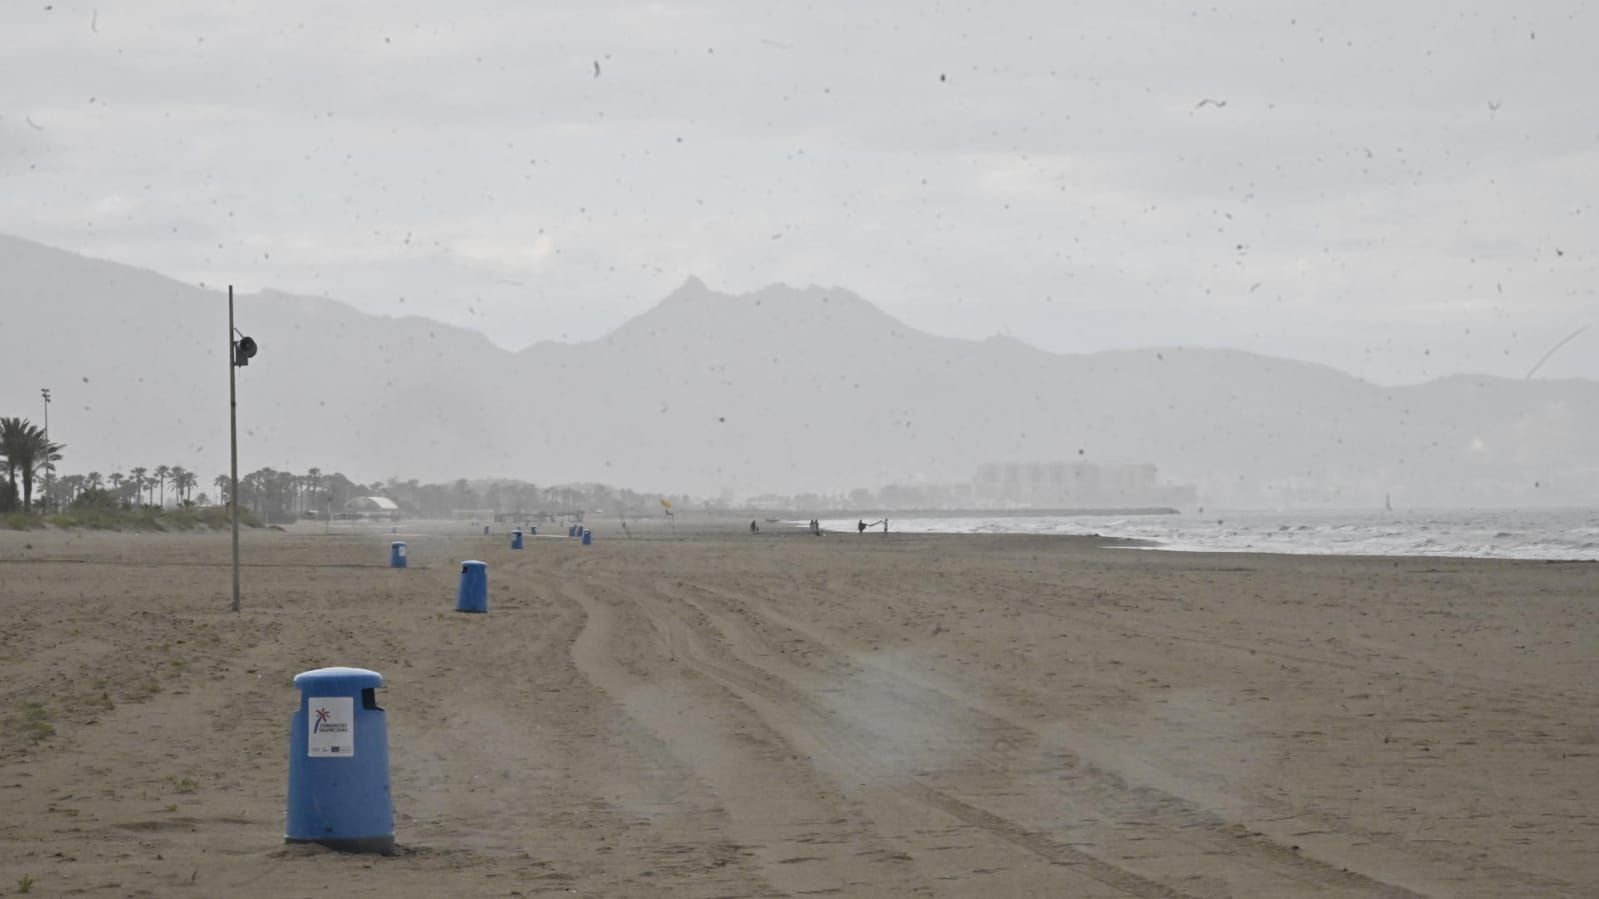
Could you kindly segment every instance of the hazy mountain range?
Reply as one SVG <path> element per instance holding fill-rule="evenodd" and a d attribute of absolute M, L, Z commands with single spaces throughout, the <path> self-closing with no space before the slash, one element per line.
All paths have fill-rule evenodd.
<path fill-rule="evenodd" d="M 1199 484 L 1202 501 L 1217 505 L 1305 503 L 1439 505 L 1599 503 L 1599 382 L 1453 376 L 1410 387 L 1377 386 L 1324 366 L 1227 350 L 1167 347 L 1080 355 L 1055 355 L 1006 337 L 974 342 L 936 337 L 910 328 L 842 288 L 772 286 L 747 296 L 722 295 L 692 278 L 653 309 L 597 341 L 502 350 L 479 333 L 424 319 L 367 315 L 333 300 L 270 292 L 238 297 L 239 326 L 259 342 L 262 353 L 240 373 L 241 469 L 338 470 L 358 479 L 516 477 L 542 484 L 586 480 L 678 493 L 835 492 L 894 483 L 965 481 L 983 461 L 1154 461 L 1165 479 Z M 0 236 L 0 414 L 39 418 L 38 387 L 53 387 L 52 438 L 68 444 L 65 473 L 182 463 L 209 478 L 228 469 L 225 293 L 186 285 L 154 273 Z"/>

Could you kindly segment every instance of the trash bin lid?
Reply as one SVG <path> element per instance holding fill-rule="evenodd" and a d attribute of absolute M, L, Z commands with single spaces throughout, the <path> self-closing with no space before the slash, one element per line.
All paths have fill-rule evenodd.
<path fill-rule="evenodd" d="M 461 564 L 464 568 L 470 566 L 487 567 L 485 562 L 474 560 L 464 560 Z"/>
<path fill-rule="evenodd" d="M 314 690 L 335 695 L 354 695 L 365 689 L 382 687 L 384 681 L 382 675 L 377 672 L 363 668 L 337 666 L 310 670 L 296 675 L 293 682 L 295 687 L 308 692 Z"/>

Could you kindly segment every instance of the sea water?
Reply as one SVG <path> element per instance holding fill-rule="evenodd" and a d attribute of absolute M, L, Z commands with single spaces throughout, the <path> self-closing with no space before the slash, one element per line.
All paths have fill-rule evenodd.
<path fill-rule="evenodd" d="M 1238 512 L 1174 515 L 1027 516 L 1022 514 L 895 518 L 890 512 L 890 532 L 938 534 L 1026 534 L 1093 535 L 1151 541 L 1147 548 L 1178 551 L 1295 553 L 1300 554 L 1432 556 L 1599 561 L 1599 509 L 1495 509 L 1491 510 Z M 826 520 L 821 524 L 830 531 L 856 532 L 855 520 Z M 866 533 L 881 532 L 880 524 Z"/>

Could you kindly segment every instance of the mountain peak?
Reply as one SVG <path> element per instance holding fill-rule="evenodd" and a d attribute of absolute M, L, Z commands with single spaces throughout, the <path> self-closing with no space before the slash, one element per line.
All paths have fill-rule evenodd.
<path fill-rule="evenodd" d="M 874 339 L 883 335 L 914 333 L 913 329 L 847 289 L 816 286 L 797 287 L 777 282 L 751 292 L 735 294 L 718 292 L 692 276 L 655 307 L 616 328 L 606 341 L 656 340 L 668 334 L 676 341 L 700 341 L 731 346 L 747 342 L 750 334 L 774 334 L 790 344 L 825 344 L 857 338 Z"/>

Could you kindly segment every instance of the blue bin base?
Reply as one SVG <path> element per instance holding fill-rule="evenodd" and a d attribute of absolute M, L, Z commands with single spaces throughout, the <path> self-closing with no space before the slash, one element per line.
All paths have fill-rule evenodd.
<path fill-rule="evenodd" d="M 339 852 L 361 854 L 377 854 L 387 856 L 398 855 L 394 837 L 391 835 L 380 837 L 327 839 L 313 839 L 285 838 L 285 844 L 316 844 Z"/>

